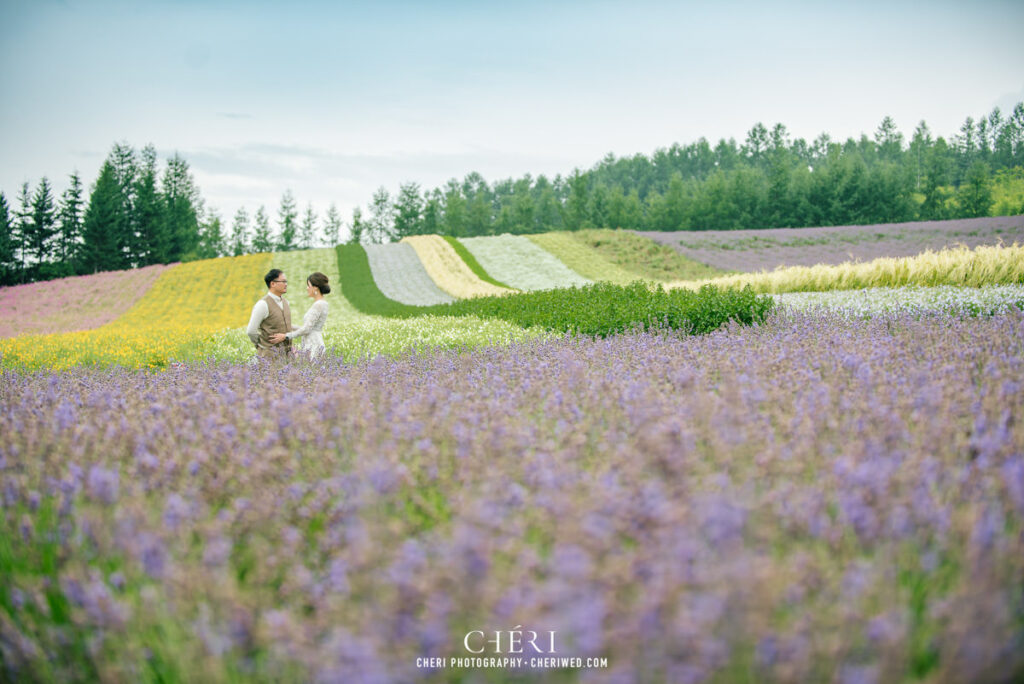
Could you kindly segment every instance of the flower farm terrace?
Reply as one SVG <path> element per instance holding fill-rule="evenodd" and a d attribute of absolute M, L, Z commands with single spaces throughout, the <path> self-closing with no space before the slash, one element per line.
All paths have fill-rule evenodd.
<path fill-rule="evenodd" d="M 422 308 L 386 299 L 376 278 L 398 283 L 388 265 L 408 262 L 410 251 L 372 262 L 357 249 L 324 249 L 168 266 L 124 315 L 74 340 L 61 335 L 11 337 L 0 341 L 0 680 L 148 682 L 1018 682 L 1024 675 L 1024 290 L 1018 247 L 935 252 L 908 260 L 748 275 L 746 291 L 678 282 L 683 256 L 658 255 L 671 290 L 627 277 L 642 270 L 635 242 L 595 233 L 578 238 L 419 245 L 427 277 L 460 280 L 470 298 Z M 271 265 L 288 273 L 296 315 L 305 310 L 302 280 L 316 269 L 334 282 L 324 361 L 255 365 L 241 327 Z M 557 656 L 600 659 L 600 666 L 424 667 L 421 659 L 467 657 L 466 633 L 520 630 L 557 634 Z M 187 287 L 205 311 L 173 338 L 175 293 Z M 533 273 L 522 263 L 489 274 L 505 242 L 514 250 L 547 249 Z M 548 290 L 571 273 L 597 284 Z M 535 292 L 488 294 L 480 282 L 530 289 Z M 162 346 L 137 351 L 133 335 Z M 601 261 L 617 266 L 601 280 Z"/>

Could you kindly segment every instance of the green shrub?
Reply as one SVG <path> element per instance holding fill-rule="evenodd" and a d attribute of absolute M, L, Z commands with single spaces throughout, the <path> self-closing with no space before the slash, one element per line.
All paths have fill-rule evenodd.
<path fill-rule="evenodd" d="M 601 337 L 634 329 L 670 328 L 693 334 L 701 334 L 716 329 L 731 320 L 744 324 L 759 323 L 774 306 L 774 300 L 769 297 L 757 296 L 752 289 L 725 290 L 706 285 L 698 291 L 666 290 L 659 285 L 652 288 L 642 282 L 620 285 L 605 282 L 580 287 L 525 293 L 510 296 L 478 298 L 432 308 L 434 313 L 500 318 L 524 327 L 538 326 L 548 330 L 592 335 Z"/>

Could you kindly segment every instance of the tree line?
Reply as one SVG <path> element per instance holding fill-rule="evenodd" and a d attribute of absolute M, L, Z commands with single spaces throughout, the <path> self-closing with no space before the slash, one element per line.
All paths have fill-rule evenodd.
<path fill-rule="evenodd" d="M 1024 213 L 1024 205 L 996 205 L 993 192 L 999 184 L 1019 183 L 1024 162 L 1024 103 L 1018 103 L 1008 118 L 997 109 L 976 120 L 970 117 L 950 140 L 934 135 L 923 120 L 907 141 L 891 117 L 885 117 L 872 136 L 838 142 L 825 133 L 809 143 L 803 138 L 792 139 L 785 125 L 754 124 L 741 145 L 731 138 L 712 145 L 705 139 L 619 159 L 610 154 L 588 171 L 576 170 L 566 177 L 525 176 L 488 184 L 477 172 L 424 192 L 417 183 L 403 183 L 396 194 L 379 187 L 366 210 L 353 212 L 353 239 L 383 243 L 409 234 L 432 233 L 465 236 L 603 228 L 663 230 L 708 230 L 867 224 L 987 216 L 993 211 L 1005 214 Z"/>
<path fill-rule="evenodd" d="M 731 138 L 711 145 L 706 139 L 627 157 L 608 155 L 590 169 L 550 179 L 543 175 L 488 182 L 476 171 L 425 192 L 416 182 L 403 183 L 394 194 L 381 186 L 365 209 L 356 207 L 347 226 L 333 203 L 321 219 L 309 204 L 301 213 L 290 189 L 283 193 L 274 223 L 263 205 L 252 214 L 240 207 L 229 226 L 204 202 L 186 160 L 178 153 L 167 159 L 161 174 L 153 145 L 137 150 L 124 142 L 113 145 L 87 198 L 77 171 L 57 200 L 46 176 L 32 189 L 24 182 L 14 205 L 0 191 L 0 285 L 222 256 L 337 245 L 344 235 L 349 242 L 387 242 L 418 234 L 469 236 L 602 228 L 669 230 L 731 229 L 866 224 L 1024 213 L 1024 206 L 995 203 L 993 191 L 1003 183 L 1024 183 L 1024 103 L 1018 103 L 1006 118 L 998 108 L 976 120 L 969 116 L 951 140 L 934 136 L 923 120 L 907 141 L 890 117 L 885 117 L 872 136 L 838 142 L 823 133 L 811 142 L 792 138 L 784 125 L 754 124 L 741 145 Z"/>
<path fill-rule="evenodd" d="M 185 158 L 176 153 L 167 160 L 161 174 L 155 148 L 150 144 L 138 151 L 127 143 L 116 143 L 103 163 L 87 199 L 78 171 L 70 174 L 68 186 L 57 199 L 48 177 L 43 177 L 32 191 L 28 182 L 22 185 L 14 207 L 0 191 L 0 286 L 70 276 L 231 255 L 308 248 L 322 244 L 332 246 L 338 243 L 343 222 L 335 206 L 331 204 L 321 228 L 310 204 L 301 216 L 291 191 L 285 191 L 274 228 L 262 205 L 251 219 L 244 208 L 239 209 L 230 228 L 224 226 L 216 210 L 207 208 Z"/>

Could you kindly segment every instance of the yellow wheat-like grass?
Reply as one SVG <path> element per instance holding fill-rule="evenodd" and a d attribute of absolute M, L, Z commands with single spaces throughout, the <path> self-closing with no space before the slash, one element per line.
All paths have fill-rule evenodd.
<path fill-rule="evenodd" d="M 683 288 L 696 289 L 705 284 L 739 288 L 749 285 L 758 293 L 772 293 L 847 290 L 878 287 L 921 286 L 947 285 L 976 287 L 995 285 L 1024 283 L 1024 247 L 1015 243 L 1011 246 L 980 246 L 972 250 L 963 246 L 944 249 L 938 252 L 929 250 L 913 257 L 881 258 L 866 262 L 852 262 L 836 265 L 828 265 L 781 267 L 774 270 L 693 281 L 678 281 L 667 284 L 667 288 Z"/>

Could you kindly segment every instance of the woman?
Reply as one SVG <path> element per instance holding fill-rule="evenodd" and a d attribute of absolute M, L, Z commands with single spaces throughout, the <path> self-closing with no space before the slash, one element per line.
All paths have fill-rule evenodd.
<path fill-rule="evenodd" d="M 281 333 L 271 336 L 270 342 L 276 344 L 286 339 L 293 339 L 297 337 L 305 337 L 302 348 L 309 355 L 311 360 L 316 360 L 321 356 L 325 349 L 322 331 L 327 318 L 328 310 L 328 305 L 323 297 L 330 292 L 327 276 L 319 272 L 315 272 L 307 278 L 307 295 L 315 300 L 304 316 L 302 326 L 288 333 Z"/>

